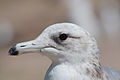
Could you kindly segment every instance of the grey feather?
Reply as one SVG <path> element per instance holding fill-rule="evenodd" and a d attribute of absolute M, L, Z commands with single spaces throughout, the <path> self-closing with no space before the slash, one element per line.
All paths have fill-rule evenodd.
<path fill-rule="evenodd" d="M 110 80 L 120 80 L 120 72 L 118 71 L 116 71 L 110 68 L 103 67 L 103 69 L 106 73 L 108 76 Z"/>

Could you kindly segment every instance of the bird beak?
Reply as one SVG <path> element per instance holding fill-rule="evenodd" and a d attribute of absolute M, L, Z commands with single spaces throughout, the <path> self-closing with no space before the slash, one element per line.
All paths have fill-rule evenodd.
<path fill-rule="evenodd" d="M 38 40 L 33 40 L 31 41 L 19 43 L 12 47 L 9 51 L 9 55 L 17 55 L 27 53 L 36 52 L 40 52 L 42 48 L 44 48 L 45 45 L 43 45 L 43 41 L 41 42 L 42 41 L 38 42 Z"/>

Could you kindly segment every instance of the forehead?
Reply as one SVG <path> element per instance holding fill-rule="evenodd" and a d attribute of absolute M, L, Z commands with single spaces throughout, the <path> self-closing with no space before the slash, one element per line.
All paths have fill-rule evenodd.
<path fill-rule="evenodd" d="M 50 34 L 54 34 L 57 33 L 55 34 L 60 33 L 65 33 L 72 34 L 76 35 L 85 34 L 86 32 L 83 28 L 77 25 L 70 23 L 58 23 L 60 24 L 55 24 L 50 26 L 43 31 L 45 33 Z"/>

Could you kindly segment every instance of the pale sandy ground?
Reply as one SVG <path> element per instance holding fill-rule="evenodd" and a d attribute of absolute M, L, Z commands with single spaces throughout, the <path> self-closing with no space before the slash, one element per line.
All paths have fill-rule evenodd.
<path fill-rule="evenodd" d="M 13 26 L 15 31 L 15 35 L 13 40 L 12 41 L 9 45 L 4 45 L 1 47 L 0 48 L 0 80 L 43 80 L 45 73 L 49 66 L 51 62 L 47 57 L 43 56 L 42 56 L 38 53 L 32 53 L 19 56 L 16 57 L 12 56 L 8 56 L 8 51 L 11 46 L 16 43 L 19 42 L 30 40 L 36 38 L 41 32 L 41 31 L 49 25 L 53 24 L 57 22 L 62 22 L 67 21 L 66 10 L 66 9 L 63 5 L 57 2 L 54 2 L 59 4 L 56 5 L 52 3 L 48 3 L 51 1 L 47 0 L 33 1 L 32 0 L 28 1 L 16 1 L 12 0 L 10 1 L 6 0 L 2 0 L 0 4 L 1 14 L 0 13 L 0 18 L 5 18 L 9 20 Z M 111 44 L 107 41 L 106 37 L 103 37 L 98 40 L 100 49 L 102 54 L 102 59 L 101 57 L 102 63 L 102 64 L 108 67 L 110 67 L 117 70 L 120 70 L 120 39 L 116 39 L 116 41 Z M 54 1 L 58 1 L 56 0 L 51 0 Z"/>

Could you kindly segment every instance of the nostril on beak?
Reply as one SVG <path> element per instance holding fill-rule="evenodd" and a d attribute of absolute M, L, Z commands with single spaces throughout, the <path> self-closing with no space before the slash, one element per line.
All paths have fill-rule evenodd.
<path fill-rule="evenodd" d="M 8 55 L 18 55 L 18 51 L 16 51 L 16 47 L 15 46 L 11 48 L 8 53 L 10 54 Z"/>
<path fill-rule="evenodd" d="M 21 45 L 23 46 L 19 46 L 21 47 L 25 47 L 27 45 Z"/>

